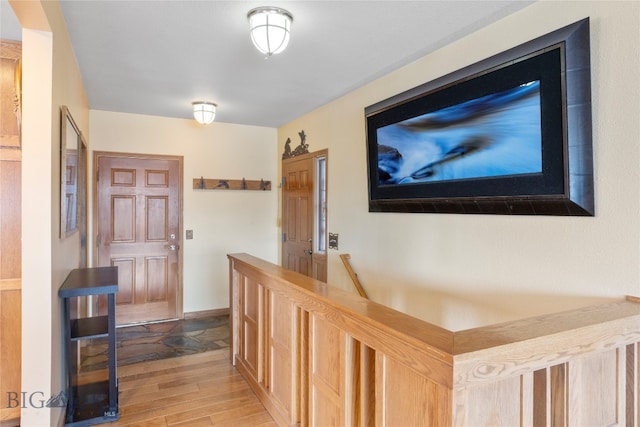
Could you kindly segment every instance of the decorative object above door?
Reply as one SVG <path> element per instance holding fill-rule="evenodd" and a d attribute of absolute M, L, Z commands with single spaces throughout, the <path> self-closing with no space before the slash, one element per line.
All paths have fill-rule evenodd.
<path fill-rule="evenodd" d="M 298 134 L 300 138 L 301 142 L 296 148 L 292 150 L 290 144 L 291 146 L 291 139 L 288 137 L 285 143 L 284 151 L 282 156 L 282 160 L 297 156 L 304 154 L 308 154 L 309 152 L 308 147 L 309 149 L 309 144 L 306 143 L 306 135 L 303 129 Z"/>
<path fill-rule="evenodd" d="M 367 141 L 370 212 L 410 212 L 594 216 L 591 105 L 589 22 L 587 18 L 499 54 L 366 108 Z"/>

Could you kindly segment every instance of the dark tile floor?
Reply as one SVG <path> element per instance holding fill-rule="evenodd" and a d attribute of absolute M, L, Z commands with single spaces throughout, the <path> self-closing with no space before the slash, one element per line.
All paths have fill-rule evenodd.
<path fill-rule="evenodd" d="M 171 321 L 118 328 L 116 333 L 117 349 L 117 361 L 119 366 L 150 360 L 156 360 L 192 354 L 229 347 L 229 331 L 228 316 L 218 316 L 205 318 Z M 105 368 L 107 360 L 107 338 L 92 339 L 88 345 L 81 349 L 81 370 L 86 372 Z"/>

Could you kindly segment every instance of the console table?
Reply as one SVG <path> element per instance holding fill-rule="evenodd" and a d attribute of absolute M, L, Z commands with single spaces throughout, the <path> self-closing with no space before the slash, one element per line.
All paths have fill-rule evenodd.
<path fill-rule="evenodd" d="M 67 405 L 66 426 L 88 426 L 113 421 L 119 419 L 118 404 L 118 394 L 116 353 L 115 302 L 115 295 L 118 289 L 118 267 L 81 268 L 72 270 L 59 289 L 59 295 L 64 301 L 64 331 L 67 365 Z M 86 383 L 80 380 L 78 374 L 78 347 L 80 340 L 108 337 L 108 380 Z M 108 300 L 108 314 L 104 316 L 77 318 L 71 318 L 71 298 L 91 295 L 106 295 Z"/>

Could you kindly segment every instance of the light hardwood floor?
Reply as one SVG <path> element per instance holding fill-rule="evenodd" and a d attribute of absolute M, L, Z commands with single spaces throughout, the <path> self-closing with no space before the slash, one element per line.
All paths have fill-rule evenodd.
<path fill-rule="evenodd" d="M 228 348 L 199 354 L 122 366 L 118 368 L 119 388 L 119 421 L 108 424 L 112 426 L 248 426 L 276 427 L 273 420 L 242 377 L 230 363 Z"/>

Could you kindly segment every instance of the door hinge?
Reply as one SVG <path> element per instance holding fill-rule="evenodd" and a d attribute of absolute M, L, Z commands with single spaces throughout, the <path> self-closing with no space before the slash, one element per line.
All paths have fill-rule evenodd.
<path fill-rule="evenodd" d="M 99 170 L 100 169 L 96 168 L 96 180 L 98 183 L 99 179 Z"/>
<path fill-rule="evenodd" d="M 286 184 L 286 177 L 282 177 L 281 184 L 284 187 Z"/>
<path fill-rule="evenodd" d="M 286 233 L 282 233 L 282 242 L 286 242 Z"/>

